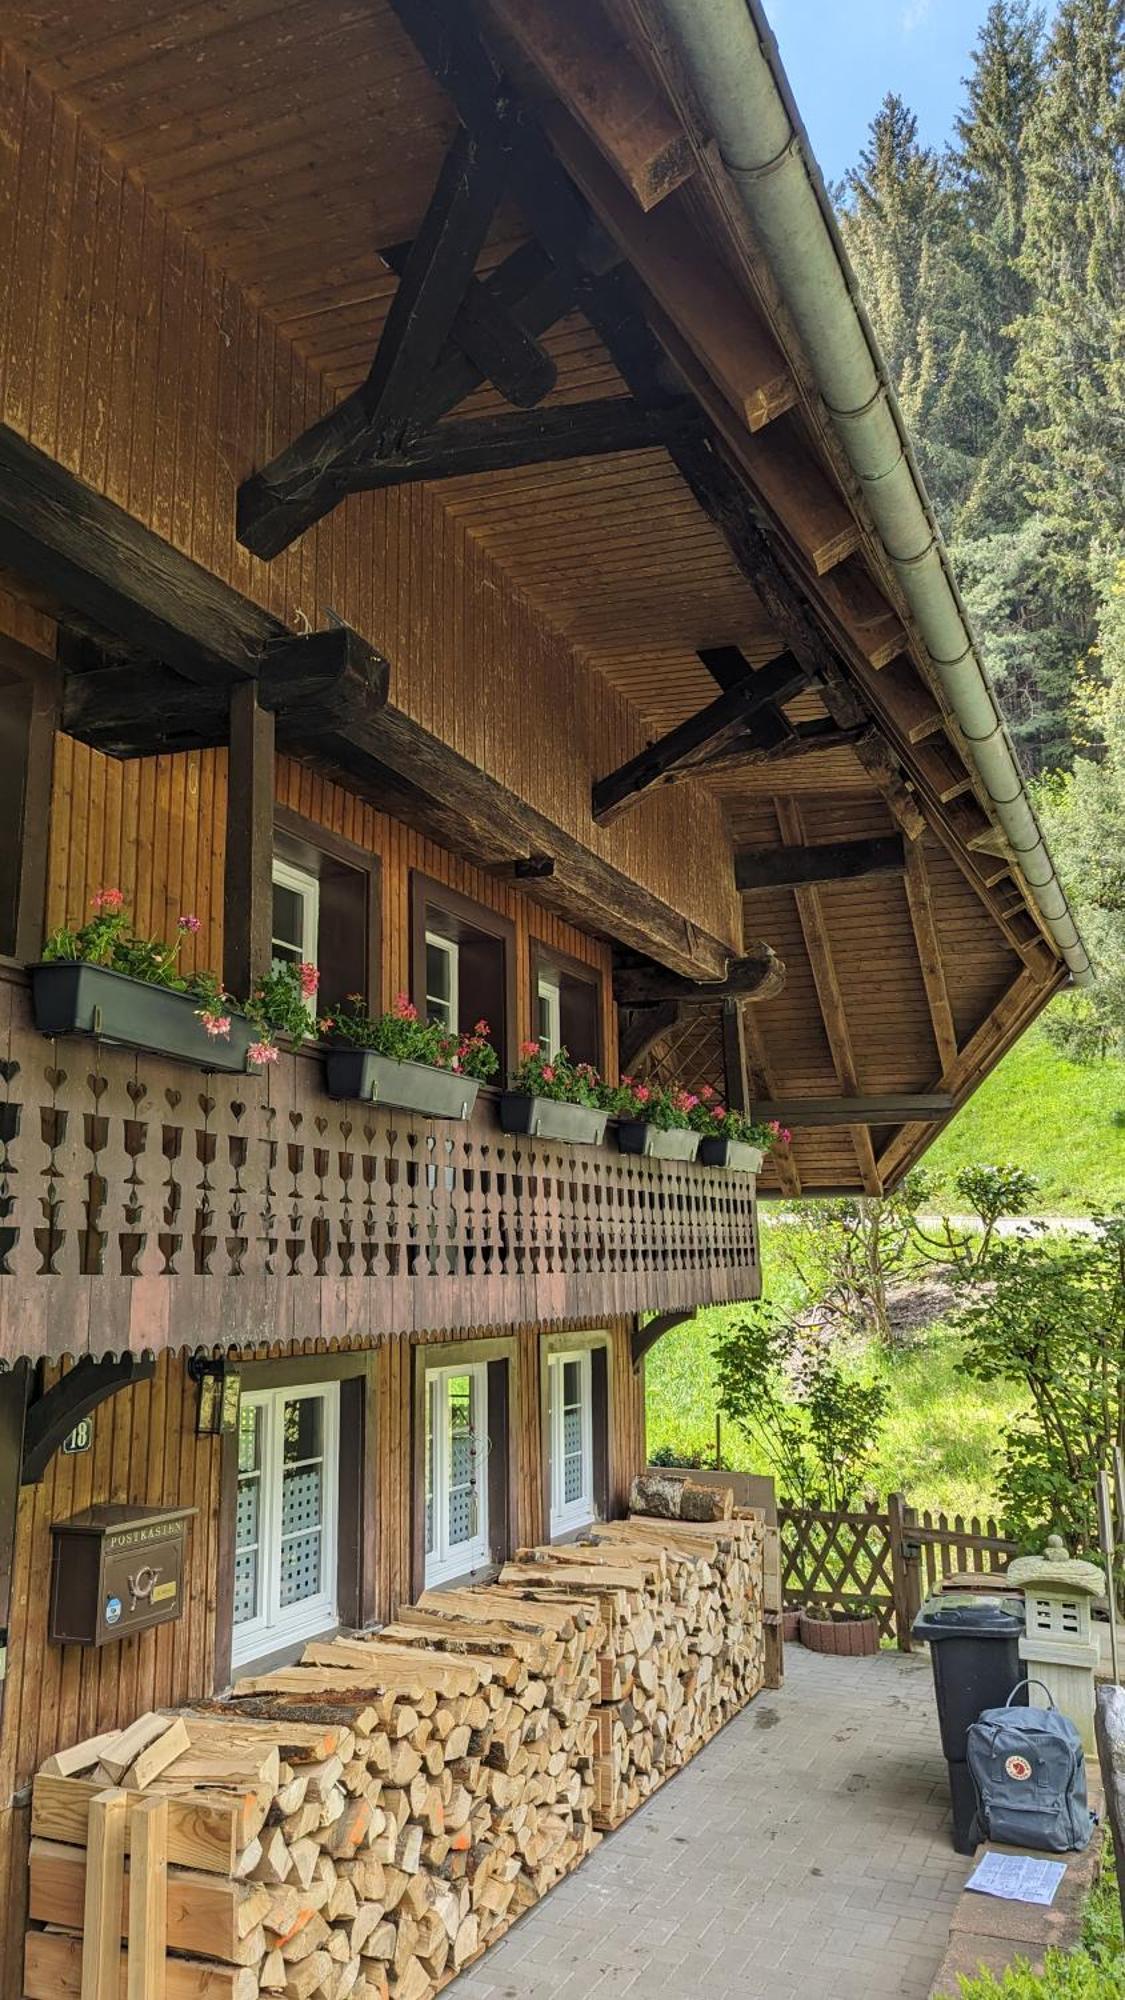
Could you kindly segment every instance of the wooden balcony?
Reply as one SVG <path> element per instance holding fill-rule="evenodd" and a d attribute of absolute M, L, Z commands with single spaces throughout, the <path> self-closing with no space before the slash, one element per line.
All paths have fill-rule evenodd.
<path fill-rule="evenodd" d="M 47 1040 L 33 1028 L 25 977 L 5 968 L 0 979 L 0 1358 L 370 1337 L 391 1332 L 527 1324 L 682 1308 L 757 1297 L 760 1284 L 754 1180 L 698 1166 L 625 1157 L 611 1147 L 570 1147 L 502 1134 L 493 1093 L 483 1093 L 471 1124 L 429 1122 L 395 1110 L 328 1100 L 316 1054 L 289 1055 L 262 1076 L 222 1076 L 80 1038 Z"/>

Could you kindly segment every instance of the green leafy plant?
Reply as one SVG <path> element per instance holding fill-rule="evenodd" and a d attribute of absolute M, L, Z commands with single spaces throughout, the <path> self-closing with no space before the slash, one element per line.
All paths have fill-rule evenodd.
<path fill-rule="evenodd" d="M 207 970 L 185 976 L 178 968 L 178 958 L 186 939 L 199 933 L 202 920 L 190 913 L 178 918 L 175 937 L 171 941 L 138 933 L 131 924 L 122 890 L 110 886 L 97 891 L 91 903 L 94 915 L 78 928 L 59 926 L 44 942 L 43 963 L 89 963 L 137 980 L 190 995 L 200 1002 L 197 1011 L 209 1035 L 226 1039 L 230 1032 L 229 998 L 216 974 Z"/>
<path fill-rule="evenodd" d="M 549 1056 L 536 1041 L 526 1041 L 520 1047 L 520 1062 L 513 1080 L 513 1088 L 518 1092 L 551 1100 L 600 1107 L 604 1088 L 592 1064 L 574 1063 L 565 1049 L 561 1049 L 553 1056 Z"/>
<path fill-rule="evenodd" d="M 971 1163 L 958 1171 L 953 1180 L 953 1191 L 959 1205 L 968 1210 L 980 1227 L 967 1230 L 954 1225 L 949 1216 L 942 1216 L 935 1236 L 917 1219 L 915 1225 L 916 1240 L 923 1253 L 951 1263 L 961 1274 L 968 1274 L 990 1253 L 1000 1219 L 1024 1217 L 1042 1186 L 1036 1175 L 1013 1164 L 997 1165 Z"/>
<path fill-rule="evenodd" d="M 887 1410 L 888 1389 L 879 1382 L 864 1383 L 843 1371 L 825 1344 L 800 1323 L 766 1304 L 753 1308 L 741 1322 L 718 1333 L 713 1347 L 719 1406 L 773 1470 L 783 1496 L 798 1506 L 846 1509 L 858 1496 Z"/>
<path fill-rule="evenodd" d="M 794 1227 L 787 1229 L 782 1246 L 782 1257 L 810 1299 L 815 1299 L 823 1316 L 840 1330 L 858 1337 L 872 1336 L 887 1349 L 895 1345 L 890 1312 L 889 1286 L 910 1270 L 918 1255 L 918 1210 L 934 1196 L 930 1177 L 916 1168 L 893 1192 L 883 1196 L 858 1196 L 828 1201 L 794 1201 L 786 1205 Z"/>
<path fill-rule="evenodd" d="M 1075 1553 L 1097 1550 L 1095 1491 L 1098 1472 L 1111 1462 L 1114 1447 L 1125 1446 L 1125 1208 L 1095 1219 L 1098 1233 L 1086 1239 L 999 1239 L 975 1271 L 972 1293 L 952 1321 L 964 1339 L 962 1370 L 982 1383 L 1009 1381 L 1023 1385 L 1029 1405 L 1002 1433 L 997 1478 L 1010 1533 L 1031 1546 L 1040 1546 L 1049 1531 L 1062 1532 Z"/>
<path fill-rule="evenodd" d="M 485 1082 L 497 1073 L 500 1061 L 489 1039 L 489 1022 L 480 1019 L 471 1032 L 459 1035 L 449 1033 L 440 1023 L 424 1020 L 405 992 L 398 994 L 390 1011 L 375 1018 L 368 1012 L 360 995 L 349 995 L 333 1015 L 320 1018 L 320 1031 L 343 1043 L 377 1053 L 393 1060 L 417 1063 L 456 1072 Z"/>
<path fill-rule="evenodd" d="M 699 1097 L 677 1085 L 664 1085 L 654 1082 L 637 1082 L 630 1077 L 623 1077 L 618 1085 L 603 1084 L 600 1088 L 600 1102 L 614 1117 L 648 1123 L 662 1130 L 691 1129 L 693 1124 L 692 1114 L 699 1104 Z"/>
<path fill-rule="evenodd" d="M 737 1111 L 725 1106 L 711 1085 L 705 1083 L 700 1089 L 697 1102 L 689 1114 L 689 1123 L 704 1136 L 725 1138 L 757 1148 L 767 1154 L 776 1143 L 789 1143 L 792 1135 L 776 1121 L 756 1122 Z"/>

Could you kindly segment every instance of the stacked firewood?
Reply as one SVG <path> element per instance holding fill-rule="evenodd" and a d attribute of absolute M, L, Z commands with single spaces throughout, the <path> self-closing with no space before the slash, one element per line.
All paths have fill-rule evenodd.
<path fill-rule="evenodd" d="M 93 1817 L 117 1797 L 128 1820 L 154 1799 L 167 1801 L 167 2000 L 427 2000 L 582 1859 L 601 1835 L 689 1757 L 761 1684 L 761 1527 L 757 1518 L 704 1524 L 636 1519 L 597 1528 L 583 1544 L 522 1551 L 489 1586 L 427 1593 L 379 1632 L 309 1644 L 299 1664 L 237 1684 L 233 1697 L 178 1714 L 152 1715 L 50 1758 L 34 1782 L 25 1995 L 36 2000 L 79 1989 L 93 1921 L 108 1929 L 109 1953 L 120 1951 L 131 1885 L 91 1897 L 88 1886 L 106 1854 Z"/>

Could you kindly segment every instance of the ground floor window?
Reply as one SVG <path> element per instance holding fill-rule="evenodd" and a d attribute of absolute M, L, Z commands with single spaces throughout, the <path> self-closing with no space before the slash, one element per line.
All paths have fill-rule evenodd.
<path fill-rule="evenodd" d="M 339 1386 L 338 1382 L 244 1392 L 239 1411 L 232 1662 L 236 1665 L 290 1645 L 330 1627 L 337 1620 L 336 1565 L 338 1494 Z"/>
<path fill-rule="evenodd" d="M 550 1529 L 553 1536 L 587 1524 L 595 1515 L 593 1428 L 592 1359 L 590 1348 L 549 1355 L 548 1411 L 550 1480 Z"/>
<path fill-rule="evenodd" d="M 467 1573 L 489 1561 L 489 1477 L 488 1368 L 483 1362 L 432 1369 L 425 1376 L 425 1582 L 428 1587 Z"/>

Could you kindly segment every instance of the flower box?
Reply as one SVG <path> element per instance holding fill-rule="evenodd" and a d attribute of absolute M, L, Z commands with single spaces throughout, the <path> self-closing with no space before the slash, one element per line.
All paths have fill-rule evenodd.
<path fill-rule="evenodd" d="M 477 1079 L 429 1064 L 398 1060 L 364 1048 L 350 1047 L 330 1050 L 326 1059 L 326 1088 L 330 1098 L 365 1101 L 418 1113 L 424 1116 L 466 1121 L 474 1110 L 480 1085 Z"/>
<path fill-rule="evenodd" d="M 133 977 L 86 961 L 58 960 L 30 967 L 36 1027 L 47 1036 L 81 1035 L 170 1057 L 208 1071 L 246 1073 L 248 1051 L 256 1033 L 244 1016 L 232 1012 L 228 1037 L 209 1035 L 199 1014 L 199 996 Z"/>
<path fill-rule="evenodd" d="M 666 1129 L 644 1121 L 620 1118 L 617 1123 L 617 1139 L 620 1152 L 679 1161 L 690 1161 L 697 1157 L 701 1136 L 691 1128 L 675 1127 Z"/>
<path fill-rule="evenodd" d="M 763 1149 L 729 1137 L 712 1135 L 702 1137 L 698 1156 L 701 1164 L 754 1174 L 759 1173 L 765 1156 Z"/>
<path fill-rule="evenodd" d="M 604 1142 L 608 1113 L 596 1107 L 506 1090 L 501 1097 L 501 1123 L 505 1132 L 567 1143 L 596 1145 Z"/>

